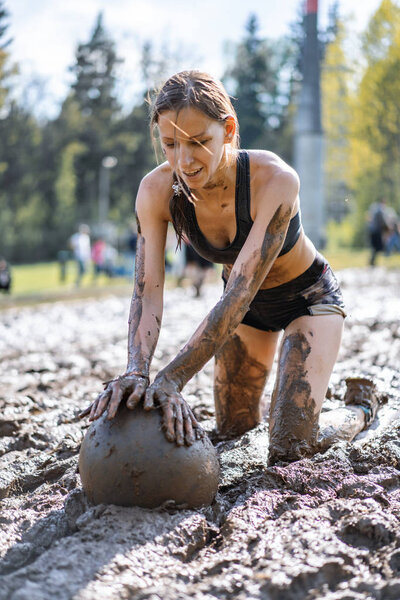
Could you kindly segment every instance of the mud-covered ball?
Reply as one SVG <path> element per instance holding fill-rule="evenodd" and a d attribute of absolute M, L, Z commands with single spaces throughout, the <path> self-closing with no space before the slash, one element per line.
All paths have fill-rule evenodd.
<path fill-rule="evenodd" d="M 219 478 L 219 464 L 216 452 L 208 437 L 196 441 L 190 446 L 179 446 L 167 441 L 161 429 L 161 410 L 145 411 L 141 405 L 131 411 L 122 405 L 114 419 L 108 420 L 105 414 L 90 425 L 82 443 L 79 459 L 79 471 L 83 488 L 90 502 L 96 504 L 105 503 L 126 506 L 138 506 L 146 508 L 155 508 L 169 501 L 192 508 L 208 505 L 213 501 L 217 490 Z"/>

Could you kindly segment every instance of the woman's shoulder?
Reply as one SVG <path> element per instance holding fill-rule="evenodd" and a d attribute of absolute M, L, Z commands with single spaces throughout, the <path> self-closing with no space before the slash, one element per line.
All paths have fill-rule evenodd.
<path fill-rule="evenodd" d="M 298 193 L 300 184 L 298 175 L 294 169 L 280 157 L 276 154 L 272 152 L 263 150 L 249 150 L 250 168 L 250 172 L 253 191 L 259 190 L 264 192 L 274 184 L 279 186 L 283 186 L 292 192 L 296 198 Z"/>
<path fill-rule="evenodd" d="M 279 156 L 271 151 L 263 150 L 247 150 L 250 161 L 250 168 L 253 176 L 261 175 L 265 181 L 265 177 L 281 176 L 284 178 L 286 175 L 289 180 L 292 179 L 298 180 L 298 176 L 295 170 Z"/>
<path fill-rule="evenodd" d="M 168 163 L 164 162 L 156 167 L 144 176 L 140 183 L 137 198 L 137 204 L 140 208 L 142 204 L 147 210 L 151 210 L 160 213 L 169 218 L 169 203 L 172 193 L 172 188 L 173 180 L 172 171 Z"/>
<path fill-rule="evenodd" d="M 165 195 L 169 197 L 171 196 L 172 185 L 173 181 L 172 171 L 168 162 L 164 162 L 156 167 L 144 176 L 139 187 L 148 192 L 156 191 L 159 194 Z"/>

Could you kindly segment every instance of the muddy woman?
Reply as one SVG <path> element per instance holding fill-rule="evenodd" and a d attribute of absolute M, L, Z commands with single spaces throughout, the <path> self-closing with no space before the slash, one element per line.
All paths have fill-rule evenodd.
<path fill-rule="evenodd" d="M 346 408 L 320 414 L 329 380 L 339 349 L 345 315 L 343 300 L 337 281 L 328 264 L 305 235 L 302 227 L 299 200 L 299 180 L 293 169 L 274 153 L 263 150 L 239 150 L 239 126 L 234 108 L 222 84 L 206 73 L 186 70 L 169 78 L 158 93 L 151 110 L 151 135 L 157 134 L 166 160 L 143 178 L 139 189 L 136 204 L 138 236 L 134 290 L 129 317 L 128 358 L 126 372 L 107 384 L 105 389 L 83 414 L 94 420 L 107 411 L 109 419 L 113 418 L 122 400 L 132 409 L 143 399 L 145 409 L 162 406 L 164 432 L 168 440 L 179 445 L 190 444 L 203 432 L 182 394 L 184 386 L 211 358 L 215 358 L 214 391 L 217 431 L 222 438 L 238 436 L 256 426 L 261 420 L 261 397 L 277 351 L 278 366 L 269 415 L 269 463 L 292 461 L 313 454 L 318 448 L 319 431 L 328 431 L 331 439 L 351 439 L 371 421 L 376 411 L 372 393 L 351 394 Z M 163 310 L 164 254 L 169 221 L 173 224 L 179 242 L 184 235 L 201 256 L 210 261 L 223 264 L 223 295 L 174 359 L 157 374 L 153 382 L 149 381 L 150 364 L 157 344 Z"/>

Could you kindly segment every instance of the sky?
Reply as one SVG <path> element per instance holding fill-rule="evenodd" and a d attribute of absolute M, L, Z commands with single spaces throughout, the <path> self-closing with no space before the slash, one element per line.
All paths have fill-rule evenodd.
<path fill-rule="evenodd" d="M 36 104 L 37 110 L 48 117 L 55 116 L 61 100 L 65 97 L 73 78 L 68 69 L 74 62 L 75 51 L 78 44 L 87 42 L 90 38 L 98 12 L 103 11 L 104 26 L 116 44 L 117 53 L 125 61 L 119 68 L 119 95 L 124 105 L 134 104 L 138 88 L 138 66 L 141 46 L 145 40 L 151 40 L 157 49 L 165 42 L 174 51 L 182 54 L 182 62 L 178 68 L 200 68 L 220 78 L 230 57 L 226 42 L 238 42 L 243 36 L 245 23 L 252 12 L 258 16 L 261 35 L 271 39 L 289 33 L 291 23 L 296 21 L 302 7 L 302 0 L 6 0 L 5 6 L 10 14 L 8 31 L 13 40 L 9 49 L 13 60 L 19 64 L 21 83 L 35 78 L 42 82 L 44 93 L 30 100 Z M 340 14 L 352 18 L 351 24 L 355 32 L 362 31 L 382 0 L 339 0 Z M 319 0 L 319 25 L 322 29 L 327 23 L 328 11 L 334 0 Z"/>

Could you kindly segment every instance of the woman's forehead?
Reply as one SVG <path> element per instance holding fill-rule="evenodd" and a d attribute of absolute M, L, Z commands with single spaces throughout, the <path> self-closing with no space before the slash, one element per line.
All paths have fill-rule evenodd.
<path fill-rule="evenodd" d="M 211 119 L 201 111 L 191 107 L 187 107 L 177 111 L 168 111 L 161 113 L 158 122 L 160 132 L 162 137 L 180 138 L 185 139 L 194 137 L 197 138 L 210 130 L 214 124 L 219 125 L 217 121 Z"/>

